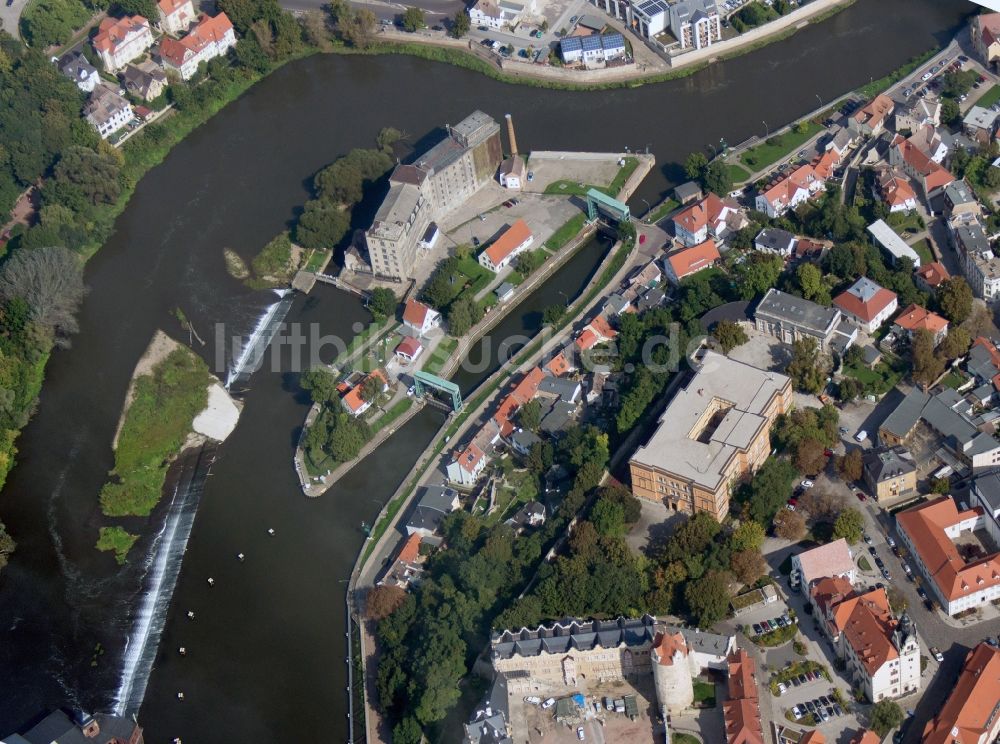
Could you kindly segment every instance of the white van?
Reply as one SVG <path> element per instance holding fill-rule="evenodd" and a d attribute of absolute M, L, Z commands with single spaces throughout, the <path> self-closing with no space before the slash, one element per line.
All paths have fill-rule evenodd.
<path fill-rule="evenodd" d="M 859 430 L 855 436 L 856 441 L 861 442 L 865 441 L 867 438 L 867 432 L 864 430 Z"/>

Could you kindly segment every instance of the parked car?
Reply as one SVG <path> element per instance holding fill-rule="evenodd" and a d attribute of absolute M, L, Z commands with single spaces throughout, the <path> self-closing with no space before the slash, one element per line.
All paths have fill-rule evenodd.
<path fill-rule="evenodd" d="M 779 682 L 777 686 L 779 696 L 785 694 L 788 688 L 787 687 L 784 682 Z"/>
<path fill-rule="evenodd" d="M 761 635 L 762 631 L 760 624 L 756 623 L 755 622 L 752 626 L 753 630 L 756 635 Z"/>
<path fill-rule="evenodd" d="M 861 491 L 857 491 L 855 494 L 858 500 L 862 502 L 865 502 L 867 498 L 865 494 Z"/>
<path fill-rule="evenodd" d="M 576 732 L 578 740 L 582 740 L 581 741 L 585 740 L 585 734 L 584 729 L 581 725 L 580 727 L 578 727 Z"/>
<path fill-rule="evenodd" d="M 939 662 L 943 662 L 944 658 L 943 655 L 939 649 L 935 647 L 931 647 L 929 650 L 930 654 Z"/>
<path fill-rule="evenodd" d="M 925 591 L 922 587 L 918 586 L 916 590 L 917 593 L 919 597 L 923 600 L 927 600 L 928 597 Z"/>
<path fill-rule="evenodd" d="M 527 696 L 524 698 L 524 702 L 534 705 L 538 705 L 542 702 L 540 697 L 536 696 Z"/>
<path fill-rule="evenodd" d="M 868 437 L 866 430 L 859 430 L 855 436 L 856 441 L 861 442 L 865 441 Z"/>
<path fill-rule="evenodd" d="M 896 543 L 894 539 L 890 536 L 887 535 L 887 544 L 891 547 L 889 548 L 894 548 L 896 547 Z"/>
<path fill-rule="evenodd" d="M 798 679 L 800 684 L 805 684 L 810 679 L 804 674 L 800 674 L 797 679 Z"/>
<path fill-rule="evenodd" d="M 880 570 L 884 568 L 884 563 L 879 556 L 875 556 L 874 561 L 876 565 Z"/>
<path fill-rule="evenodd" d="M 816 708 L 816 703 L 810 700 L 805 703 L 806 709 L 811 713 L 815 713 L 817 709 Z"/>
<path fill-rule="evenodd" d="M 800 485 L 805 489 L 809 489 L 813 487 L 814 485 L 813 481 L 809 480 L 810 479 L 806 479 L 802 481 Z"/>
<path fill-rule="evenodd" d="M 843 709 L 839 704 L 835 703 L 834 703 L 833 707 L 834 711 L 837 716 L 840 716 L 844 714 L 844 710 Z"/>
<path fill-rule="evenodd" d="M 800 720 L 804 716 L 803 712 L 797 704 L 791 710 L 793 716 L 796 720 Z"/>
<path fill-rule="evenodd" d="M 891 575 L 888 571 L 888 570 L 883 568 L 881 572 L 886 581 L 891 581 Z"/>
<path fill-rule="evenodd" d="M 830 700 L 827 696 L 823 695 L 825 696 L 821 696 L 816 700 L 824 706 L 827 706 L 831 704 Z"/>
<path fill-rule="evenodd" d="M 796 621 L 787 614 L 786 614 L 782 616 L 786 623 L 790 625 L 794 623 Z"/>
<path fill-rule="evenodd" d="M 864 531 L 862 536 L 864 541 L 864 542 L 870 546 L 873 545 L 873 541 L 871 537 L 865 532 Z"/>
<path fill-rule="evenodd" d="M 873 557 L 877 557 L 877 553 L 876 549 L 872 546 L 868 547 L 868 551 Z"/>
<path fill-rule="evenodd" d="M 912 571 L 910 567 L 906 562 L 902 562 L 902 567 L 904 571 L 908 576 L 912 575 Z"/>
<path fill-rule="evenodd" d="M 802 684 L 799 679 L 800 678 L 796 676 L 794 677 L 793 677 L 789 680 L 792 685 L 792 686 L 797 687 L 801 685 Z"/>
<path fill-rule="evenodd" d="M 818 706 L 818 710 L 817 712 L 823 722 L 826 722 L 830 720 L 831 716 L 826 710 L 825 708 Z"/>
<path fill-rule="evenodd" d="M 541 706 L 544 710 L 550 708 L 554 705 L 556 701 L 554 698 L 550 697 L 543 702 Z"/>

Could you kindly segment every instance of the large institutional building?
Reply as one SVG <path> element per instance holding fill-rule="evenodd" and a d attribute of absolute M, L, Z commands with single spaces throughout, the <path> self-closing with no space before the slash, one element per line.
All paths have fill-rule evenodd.
<path fill-rule="evenodd" d="M 402 281 L 410 277 L 417 258 L 419 244 L 431 222 L 448 214 L 493 179 L 502 158 L 502 148 L 499 123 L 478 109 L 456 126 L 447 128 L 447 137 L 409 165 L 398 165 L 390 177 L 390 188 L 365 236 L 373 272 L 379 276 Z"/>
<path fill-rule="evenodd" d="M 769 431 L 776 418 L 790 409 L 792 404 L 791 378 L 778 373 L 762 370 L 713 352 L 707 352 L 701 361 L 701 369 L 684 390 L 678 392 L 661 416 L 656 430 L 645 445 L 639 448 L 630 460 L 632 490 L 637 497 L 664 502 L 670 509 L 690 514 L 707 511 L 720 521 L 728 514 L 730 492 L 735 483 L 761 466 L 770 452 Z"/>

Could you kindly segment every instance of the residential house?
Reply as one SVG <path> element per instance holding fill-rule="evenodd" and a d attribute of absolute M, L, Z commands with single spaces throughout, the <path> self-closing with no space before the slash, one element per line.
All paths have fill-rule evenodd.
<path fill-rule="evenodd" d="M 100 23 L 97 34 L 92 38 L 92 44 L 102 61 L 106 71 L 113 73 L 119 70 L 126 64 L 144 54 L 154 41 L 148 19 L 136 14 L 118 19 L 107 17 Z"/>
<path fill-rule="evenodd" d="M 508 679 L 503 674 L 496 674 L 490 689 L 473 713 L 469 723 L 464 724 L 465 737 L 462 744 L 514 744 L 510 721 Z"/>
<path fill-rule="evenodd" d="M 498 301 L 498 302 L 502 303 L 506 302 L 512 298 L 516 292 L 517 287 L 513 284 L 509 282 L 502 282 L 494 291 Z"/>
<path fill-rule="evenodd" d="M 891 256 L 892 264 L 897 265 L 902 258 L 909 259 L 915 268 L 920 266 L 921 259 L 914 249 L 907 244 L 884 220 L 879 219 L 866 229 L 872 237 L 875 244 L 883 249 Z"/>
<path fill-rule="evenodd" d="M 986 643 L 981 643 L 967 653 L 963 667 L 945 702 L 935 717 L 925 725 L 922 744 L 990 744 L 1000 736 L 1000 718 L 997 714 L 997 708 L 1000 703 L 1000 650 Z M 998 47 L 994 55 L 1000 58 L 1000 44 L 993 40 L 990 45 Z M 998 20 L 997 38 L 1000 38 L 1000 20 Z M 988 14 L 999 18 L 1000 14 Z M 987 17 L 981 14 L 977 19 Z"/>
<path fill-rule="evenodd" d="M 856 568 L 852 552 L 845 538 L 841 538 L 830 543 L 792 555 L 790 578 L 795 583 L 800 583 L 807 596 L 814 582 L 825 577 L 841 577 L 853 584 L 856 578 Z"/>
<path fill-rule="evenodd" d="M 572 372 L 574 368 L 570 359 L 572 352 L 572 348 L 568 348 L 561 351 L 545 364 L 545 370 L 556 377 L 562 377 Z"/>
<path fill-rule="evenodd" d="M 764 744 L 764 739 L 759 702 L 759 695 L 754 661 L 745 649 L 737 649 L 728 657 L 728 699 L 722 704 L 724 725 L 727 744 Z"/>
<path fill-rule="evenodd" d="M 701 244 L 710 238 L 721 242 L 730 234 L 749 224 L 738 203 L 731 199 L 723 199 L 711 192 L 706 197 L 677 213 L 673 219 L 675 236 L 684 246 L 689 247 Z"/>
<path fill-rule="evenodd" d="M 158 20 L 157 25 L 162 32 L 170 34 L 178 35 L 188 30 L 189 26 L 197 19 L 197 14 L 192 0 L 158 0 L 157 4 L 158 14 Z"/>
<path fill-rule="evenodd" d="M 806 338 L 814 338 L 822 351 L 837 350 L 844 351 L 856 340 L 858 329 L 845 318 L 838 308 L 824 307 L 805 299 L 786 293 L 771 287 L 758 304 L 754 313 L 755 328 L 759 332 L 768 334 L 788 344 Z"/>
<path fill-rule="evenodd" d="M 580 351 L 586 351 L 601 343 L 605 343 L 613 339 L 617 336 L 617 332 L 612 328 L 604 316 L 598 315 L 580 332 L 575 342 Z"/>
<path fill-rule="evenodd" d="M 404 305 L 403 324 L 420 335 L 425 335 L 431 330 L 439 326 L 441 319 L 441 314 L 420 301 L 410 298 Z"/>
<path fill-rule="evenodd" d="M 721 39 L 721 18 L 717 5 L 717 0 L 678 0 L 669 4 L 669 21 L 671 33 L 679 40 L 682 49 L 700 49 L 710 46 Z"/>
<path fill-rule="evenodd" d="M 635 297 L 635 293 L 631 291 L 623 292 L 620 291 L 610 294 L 604 304 L 602 312 L 609 317 L 614 317 L 620 315 L 621 313 L 630 311 L 632 307 L 630 298 Z"/>
<path fill-rule="evenodd" d="M 941 262 L 935 261 L 920 267 L 914 273 L 914 278 L 917 285 L 926 291 L 933 293 L 945 281 L 951 278 L 951 276 L 947 269 Z"/>
<path fill-rule="evenodd" d="M 664 261 L 667 277 L 676 284 L 686 277 L 713 266 L 722 258 L 714 240 L 708 239 L 702 243 L 691 247 L 682 248 L 667 255 Z"/>
<path fill-rule="evenodd" d="M 418 584 L 422 577 L 425 557 L 420 554 L 420 549 L 424 524 L 424 517 L 432 516 L 429 510 L 420 515 L 417 519 L 415 525 L 417 529 L 407 537 L 400 548 L 394 560 L 377 584 L 384 586 L 394 586 L 404 589 Z M 418 517 L 415 510 L 414 516 Z"/>
<path fill-rule="evenodd" d="M 395 347 L 394 352 L 401 360 L 407 363 L 413 363 L 422 352 L 423 347 L 418 338 L 407 336 L 402 339 L 399 344 Z"/>
<path fill-rule="evenodd" d="M 994 544 L 1000 542 L 1000 470 L 993 468 L 984 470 L 974 477 L 970 493 L 972 506 L 977 507 L 983 512 L 985 528 Z"/>
<path fill-rule="evenodd" d="M 512 518 L 508 519 L 506 523 L 516 528 L 521 529 L 525 527 L 538 527 L 544 525 L 546 518 L 546 510 L 544 505 L 537 501 L 530 501 L 521 508 Z"/>
<path fill-rule="evenodd" d="M 974 17 L 971 24 L 971 35 L 973 44 L 978 54 L 987 65 L 995 65 L 1000 58 L 1000 13 L 981 13 Z"/>
<path fill-rule="evenodd" d="M 199 65 L 226 54 L 228 50 L 236 45 L 234 28 L 228 17 L 223 11 L 214 17 L 204 16 L 182 39 L 165 38 L 160 42 L 159 53 L 162 64 L 167 71 L 173 71 L 184 80 L 190 80 L 198 71 Z"/>
<path fill-rule="evenodd" d="M 654 288 L 659 284 L 662 278 L 662 274 L 660 266 L 655 259 L 649 262 L 629 276 L 628 283 L 632 286 L 639 286 L 649 288 Z"/>
<path fill-rule="evenodd" d="M 785 375 L 751 366 L 708 350 L 702 357 L 700 369 L 682 390 L 678 391 L 659 418 L 656 428 L 645 443 L 636 450 L 629 462 L 633 494 L 638 497 L 665 503 L 670 510 L 691 514 L 705 511 L 721 522 L 729 511 L 730 492 L 735 483 L 754 473 L 770 454 L 769 429 L 777 417 L 790 409 L 792 404 L 791 380 Z"/>
<path fill-rule="evenodd" d="M 883 422 L 879 429 L 879 440 L 886 445 L 908 444 L 919 424 L 923 423 L 939 435 L 942 446 L 963 464 L 975 470 L 1000 465 L 1000 443 L 992 435 L 983 416 L 975 415 L 972 404 L 956 391 L 950 388 L 945 389 L 933 396 L 917 388 L 911 390 Z"/>
<path fill-rule="evenodd" d="M 973 192 L 964 179 L 952 181 L 944 190 L 944 214 L 948 218 L 950 226 L 954 229 L 960 224 L 965 224 L 978 220 L 982 215 L 982 208 Z"/>
<path fill-rule="evenodd" d="M 72 80 L 82 92 L 91 93 L 100 82 L 100 77 L 96 68 L 90 64 L 81 52 L 75 51 L 65 55 L 58 61 L 58 68 L 61 73 Z"/>
<path fill-rule="evenodd" d="M 876 187 L 880 197 L 888 207 L 890 213 L 905 212 L 916 209 L 917 205 L 916 195 L 907 178 L 891 168 L 880 170 Z"/>
<path fill-rule="evenodd" d="M 989 301 L 1000 296 L 1000 258 L 994 252 L 981 223 L 977 219 L 959 224 L 952 224 L 951 236 L 959 255 L 964 273 L 969 284 L 976 296 Z"/>
<path fill-rule="evenodd" d="M 133 717 L 122 717 L 110 714 L 78 715 L 72 719 L 60 709 L 44 717 L 26 732 L 2 737 L 2 741 L 8 744 L 144 744 L 143 730 L 135 721 Z"/>
<path fill-rule="evenodd" d="M 437 533 L 445 517 L 452 512 L 460 508 L 461 504 L 458 492 L 453 489 L 442 486 L 426 486 L 417 501 L 409 518 L 406 523 L 406 533 L 411 536 L 429 537 Z"/>
<path fill-rule="evenodd" d="M 926 155 L 912 142 L 897 134 L 890 143 L 889 154 L 889 163 L 894 168 L 899 168 L 918 184 L 923 198 L 928 201 L 937 195 L 949 184 L 956 179 L 949 171 Z"/>
<path fill-rule="evenodd" d="M 946 132 L 942 133 L 933 126 L 928 124 L 921 127 L 914 131 L 907 141 L 909 142 L 928 158 L 937 163 L 942 165 L 950 150 L 951 135 Z"/>
<path fill-rule="evenodd" d="M 887 94 L 879 94 L 870 102 L 853 113 L 848 119 L 847 124 L 850 129 L 864 136 L 877 136 L 884 130 L 889 118 L 895 110 L 895 102 Z"/>
<path fill-rule="evenodd" d="M 865 451 L 862 459 L 863 477 L 871 495 L 885 508 L 899 502 L 908 500 L 917 496 L 917 467 L 910 452 L 902 446 L 879 448 Z"/>
<path fill-rule="evenodd" d="M 452 461 L 446 467 L 447 477 L 450 482 L 469 487 L 475 484 L 485 469 L 489 461 L 487 453 L 474 438 L 464 449 L 454 452 Z"/>
<path fill-rule="evenodd" d="M 817 174 L 811 164 L 804 164 L 768 187 L 764 192 L 757 195 L 755 201 L 756 210 L 763 212 L 773 219 L 796 207 L 824 189 L 824 181 Z"/>
<path fill-rule="evenodd" d="M 1000 391 L 1000 350 L 989 340 L 981 336 L 976 338 L 972 344 L 966 359 L 966 370 L 972 375 L 979 386 L 988 385 L 993 388 L 993 394 L 987 402 L 991 402 L 996 393 Z"/>
<path fill-rule="evenodd" d="M 941 100 L 935 96 L 914 96 L 904 108 L 896 110 L 895 117 L 895 130 L 900 131 L 906 130 L 913 133 L 928 125 L 935 129 L 941 125 Z"/>
<path fill-rule="evenodd" d="M 977 105 L 972 107 L 966 114 L 963 120 L 963 132 L 979 144 L 986 146 L 992 140 L 995 130 L 998 113 L 992 109 L 985 108 Z"/>
<path fill-rule="evenodd" d="M 839 127 L 826 142 L 824 149 L 835 153 L 838 158 L 842 160 L 847 153 L 855 144 L 858 134 L 848 127 Z"/>
<path fill-rule="evenodd" d="M 123 86 L 127 92 L 145 101 L 151 101 L 162 95 L 167 85 L 167 78 L 160 68 L 154 65 L 150 65 L 141 67 L 130 64 L 125 67 L 121 75 Z"/>
<path fill-rule="evenodd" d="M 840 161 L 839 156 L 832 150 L 827 150 L 812 160 L 811 164 L 815 175 L 822 181 L 829 180 L 834 177 L 834 172 Z"/>
<path fill-rule="evenodd" d="M 468 9 L 471 26 L 484 26 L 497 31 L 505 26 L 514 26 L 526 12 L 535 13 L 535 4 L 533 0 L 525 4 L 511 0 L 479 0 Z"/>
<path fill-rule="evenodd" d="M 522 189 L 527 180 L 527 168 L 525 160 L 519 156 L 513 156 L 503 160 L 500 165 L 498 177 L 501 186 L 509 190 L 518 190 Z"/>
<path fill-rule="evenodd" d="M 520 455 L 525 456 L 530 453 L 535 444 L 541 443 L 542 439 L 532 431 L 523 429 L 518 429 L 506 438 L 512 449 Z"/>
<path fill-rule="evenodd" d="M 686 205 L 701 200 L 704 196 L 701 185 L 694 181 L 689 181 L 679 185 L 674 188 L 674 193 L 675 199 L 682 205 Z"/>
<path fill-rule="evenodd" d="M 624 58 L 626 54 L 625 40 L 621 33 L 610 33 L 606 34 L 595 34 L 584 36 L 577 35 L 563 37 L 559 42 L 560 55 L 566 64 L 598 65 L 614 60 Z"/>
<path fill-rule="evenodd" d="M 666 0 L 647 0 L 643 2 L 633 3 L 628 0 L 592 0 L 598 7 L 603 9 L 611 15 L 627 22 L 641 37 L 649 39 L 658 36 L 667 29 L 669 22 L 669 7 Z"/>
<path fill-rule="evenodd" d="M 507 267 L 516 256 L 529 248 L 534 243 L 534 237 L 529 227 L 522 219 L 518 219 L 509 227 L 489 246 L 480 253 L 478 260 L 482 266 L 496 273 Z"/>
<path fill-rule="evenodd" d="M 839 640 L 840 628 L 835 611 L 839 604 L 854 594 L 854 589 L 852 583 L 842 576 L 820 577 L 813 581 L 807 592 L 808 600 L 812 610 L 812 614 L 822 631 L 835 645 Z"/>
<path fill-rule="evenodd" d="M 961 535 L 985 527 L 985 514 L 982 505 L 960 511 L 951 496 L 943 496 L 896 514 L 897 531 L 904 546 L 910 554 L 910 560 L 924 577 L 923 585 L 938 602 L 945 613 L 952 616 L 1000 599 L 1000 554 L 995 553 L 982 557 L 964 558 L 954 543 Z"/>
<path fill-rule="evenodd" d="M 553 400 L 562 400 L 571 403 L 576 403 L 580 398 L 582 391 L 581 383 L 577 380 L 551 376 L 546 376 L 539 382 L 536 395 L 540 398 L 545 398 Z"/>
<path fill-rule="evenodd" d="M 754 240 L 754 246 L 756 250 L 774 253 L 786 258 L 792 256 L 797 241 L 796 236 L 789 232 L 779 228 L 764 228 L 757 235 Z"/>
<path fill-rule="evenodd" d="M 904 335 L 912 339 L 913 335 L 919 330 L 926 330 L 932 334 L 936 347 L 948 333 L 949 325 L 946 319 L 935 313 L 915 304 L 911 304 L 900 313 L 893 321 L 893 332 L 900 336 Z"/>
<path fill-rule="evenodd" d="M 388 380 L 384 372 L 380 369 L 376 369 L 368 375 L 359 383 L 350 388 L 341 398 L 342 407 L 352 416 L 357 417 L 368 411 L 374 400 L 366 400 L 363 393 L 369 381 L 374 381 L 374 386 L 380 393 L 384 393 L 388 388 Z"/>
<path fill-rule="evenodd" d="M 882 744 L 882 738 L 878 734 L 871 730 L 865 730 L 857 731 L 848 744 Z M 807 744 L 804 740 L 801 744 Z"/>
<path fill-rule="evenodd" d="M 90 95 L 88 100 L 84 107 L 83 112 L 85 118 L 103 139 L 107 139 L 127 125 L 134 117 L 133 109 L 128 101 L 109 88 L 104 85 L 98 85 Z"/>
<path fill-rule="evenodd" d="M 898 299 L 895 293 L 880 286 L 866 277 L 861 277 L 851 287 L 833 299 L 833 304 L 841 310 L 846 317 L 854 321 L 865 332 L 871 334 L 892 316 L 898 308 Z"/>

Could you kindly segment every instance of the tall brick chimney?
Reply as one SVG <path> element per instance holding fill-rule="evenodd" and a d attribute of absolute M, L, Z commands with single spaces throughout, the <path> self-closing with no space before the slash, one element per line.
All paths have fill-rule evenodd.
<path fill-rule="evenodd" d="M 518 151 L 513 122 L 511 114 L 507 113 L 505 116 L 511 153 L 510 152 L 512 158 L 518 156 Z"/>

